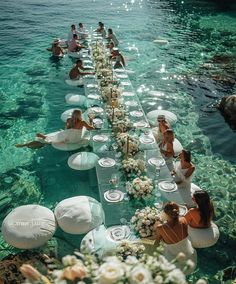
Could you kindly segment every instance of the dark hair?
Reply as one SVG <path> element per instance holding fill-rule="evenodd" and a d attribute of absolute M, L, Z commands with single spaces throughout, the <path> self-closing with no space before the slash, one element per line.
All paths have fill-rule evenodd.
<path fill-rule="evenodd" d="M 83 26 L 83 24 L 81 23 L 79 23 L 79 26 Z"/>
<path fill-rule="evenodd" d="M 178 223 L 179 219 L 179 207 L 177 203 L 173 202 L 169 202 L 164 205 L 164 212 L 170 217 L 171 217 L 174 222 L 174 223 Z"/>
<path fill-rule="evenodd" d="M 110 27 L 108 30 L 108 34 L 109 33 L 113 34 L 113 31 Z"/>
<path fill-rule="evenodd" d="M 81 63 L 82 63 L 82 60 L 80 59 L 79 58 L 76 62 L 76 64 Z"/>
<path fill-rule="evenodd" d="M 74 27 L 75 29 L 75 24 L 72 24 L 71 27 L 72 29 Z"/>
<path fill-rule="evenodd" d="M 78 37 L 77 34 L 73 34 L 73 38 L 77 38 Z"/>
<path fill-rule="evenodd" d="M 191 162 L 191 152 L 187 150 L 183 149 L 182 151 L 184 158 L 185 161 L 189 163 Z"/>
<path fill-rule="evenodd" d="M 214 208 L 209 196 L 207 192 L 203 190 L 199 190 L 194 192 L 193 196 L 200 212 L 201 222 L 202 223 L 206 226 L 208 225 L 212 218 L 214 214 Z"/>

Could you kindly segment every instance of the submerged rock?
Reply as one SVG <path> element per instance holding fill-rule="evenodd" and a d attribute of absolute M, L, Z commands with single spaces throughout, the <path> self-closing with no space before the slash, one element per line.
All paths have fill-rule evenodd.
<path fill-rule="evenodd" d="M 231 127 L 231 128 L 236 129 L 236 95 L 229 95 L 231 96 L 226 96 L 222 98 L 218 106 L 218 108 L 221 112 L 225 118 L 229 123 Z"/>

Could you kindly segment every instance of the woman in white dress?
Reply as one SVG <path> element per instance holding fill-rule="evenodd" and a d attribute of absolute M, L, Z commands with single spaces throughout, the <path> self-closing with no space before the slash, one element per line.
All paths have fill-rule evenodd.
<path fill-rule="evenodd" d="M 38 133 L 37 132 L 36 137 L 40 139 L 39 141 L 32 141 L 27 143 L 21 144 L 17 144 L 16 147 L 26 147 L 34 149 L 40 148 L 47 144 L 56 143 L 58 144 L 63 143 L 70 144 L 77 143 L 86 146 L 88 143 L 88 139 L 86 139 L 85 135 L 85 131 L 94 129 L 93 124 L 92 126 L 93 121 L 93 117 L 89 115 L 89 123 L 83 120 L 82 115 L 82 111 L 78 109 L 77 109 L 75 110 L 74 110 L 71 117 L 67 119 L 66 124 L 66 129 L 64 130 L 59 131 L 52 134 L 46 134 Z"/>
<path fill-rule="evenodd" d="M 162 142 L 163 140 L 163 136 L 164 132 L 168 129 L 170 129 L 170 125 L 169 124 L 166 120 L 164 115 L 158 115 L 157 120 L 158 126 L 152 129 L 153 134 L 155 139 L 158 144 Z"/>
<path fill-rule="evenodd" d="M 192 246 L 190 241 L 188 238 L 188 227 L 185 218 L 179 216 L 179 206 L 173 202 L 169 202 L 165 204 L 163 213 L 162 214 L 162 219 L 166 221 L 162 224 L 155 224 L 155 238 L 157 242 L 163 241 L 164 245 L 164 251 L 163 253 L 167 260 L 171 261 L 175 259 L 179 253 L 185 253 L 186 260 L 191 259 L 195 265 L 190 269 L 185 272 L 184 270 L 185 274 L 189 274 L 193 272 L 196 266 L 197 262 L 197 256 L 196 252 Z M 183 269 L 186 264 L 177 263 L 177 267 Z"/>
<path fill-rule="evenodd" d="M 177 190 L 169 192 L 162 191 L 161 193 L 163 198 L 169 201 L 173 201 L 179 204 L 184 204 L 188 206 L 194 206 L 194 204 L 192 200 L 192 192 L 194 189 L 191 190 L 191 183 L 193 174 L 195 170 L 194 166 L 191 162 L 191 152 L 183 149 L 179 155 L 180 161 L 175 162 L 174 165 L 173 169 L 171 172 L 173 179 L 177 186 Z"/>
<path fill-rule="evenodd" d="M 212 223 L 212 219 L 214 215 L 214 207 L 207 192 L 203 190 L 199 191 L 195 191 L 193 195 L 193 201 L 197 208 L 191 208 L 184 217 L 189 225 L 188 229 L 189 235 L 189 239 L 191 240 L 193 247 L 199 248 L 203 248 L 212 246 L 218 241 L 219 237 L 219 230 L 216 224 Z"/>
<path fill-rule="evenodd" d="M 119 42 L 115 34 L 114 34 L 112 29 L 110 27 L 108 30 L 108 36 L 107 37 L 108 41 L 112 41 L 113 42 L 115 47 L 117 47 L 119 43 Z"/>

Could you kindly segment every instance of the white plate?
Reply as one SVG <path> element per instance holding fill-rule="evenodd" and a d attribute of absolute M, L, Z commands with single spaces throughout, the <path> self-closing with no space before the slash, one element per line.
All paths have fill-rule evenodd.
<path fill-rule="evenodd" d="M 141 137 L 140 136 L 139 141 L 143 144 L 152 144 L 156 141 L 155 140 L 153 137 L 146 135 Z"/>
<path fill-rule="evenodd" d="M 106 158 L 101 158 L 98 162 L 101 167 L 113 167 L 116 163 L 117 162 L 113 159 L 108 157 Z"/>
<path fill-rule="evenodd" d="M 93 141 L 96 142 L 106 142 L 108 140 L 108 136 L 107 136 L 103 134 L 99 135 L 98 133 L 97 135 L 93 136 Z"/>
<path fill-rule="evenodd" d="M 123 192 L 119 190 L 116 190 L 110 191 L 109 190 L 105 192 L 104 195 L 104 199 L 108 202 L 113 202 L 111 203 L 119 202 L 124 199 L 124 194 Z"/>
<path fill-rule="evenodd" d="M 165 181 L 161 182 L 158 185 L 160 190 L 167 192 L 173 192 L 177 190 L 178 188 L 176 184 L 171 182 Z"/>
<path fill-rule="evenodd" d="M 142 117 L 143 116 L 143 112 L 141 111 L 134 111 L 130 112 L 130 115 L 136 117 Z"/>
<path fill-rule="evenodd" d="M 86 87 L 89 88 L 97 88 L 99 86 L 96 84 L 87 84 Z"/>
<path fill-rule="evenodd" d="M 90 94 L 86 97 L 89 99 L 100 100 L 101 97 L 99 95 L 95 94 Z"/>
<path fill-rule="evenodd" d="M 84 68 L 87 69 L 93 69 L 95 68 L 91 65 L 85 65 Z"/>
<path fill-rule="evenodd" d="M 125 69 L 115 69 L 116 74 L 117 73 L 121 73 L 125 72 Z"/>
<path fill-rule="evenodd" d="M 179 215 L 182 216 L 186 215 L 187 211 L 188 211 L 187 207 L 183 205 L 179 205 Z"/>
<path fill-rule="evenodd" d="M 102 128 L 103 124 L 103 120 L 99 118 L 95 118 L 94 120 L 93 118 L 93 123 L 95 128 Z"/>
<path fill-rule="evenodd" d="M 134 101 L 127 101 L 126 100 L 125 105 L 130 106 L 137 106 L 138 104 L 138 102 L 133 100 Z"/>
<path fill-rule="evenodd" d="M 122 95 L 124 96 L 131 97 L 136 95 L 132 92 L 124 91 L 126 92 L 122 92 Z"/>
<path fill-rule="evenodd" d="M 119 78 L 123 79 L 128 78 L 128 75 L 124 74 L 116 74 L 116 77 Z"/>
<path fill-rule="evenodd" d="M 93 63 L 92 60 L 84 60 L 83 63 L 86 64 L 84 63 L 88 64 L 92 64 Z M 86 74 L 86 76 L 87 76 L 87 75 Z M 93 74 L 93 76 L 94 76 L 94 75 Z"/>
<path fill-rule="evenodd" d="M 143 128 L 148 127 L 148 123 L 144 121 L 138 121 L 140 122 L 135 122 L 133 125 L 134 127 L 139 128 Z"/>
<path fill-rule="evenodd" d="M 126 81 L 122 81 L 121 84 L 121 85 L 126 86 L 130 86 L 131 84 L 131 83 Z"/>
<path fill-rule="evenodd" d="M 130 238 L 131 234 L 130 230 L 128 226 L 113 226 L 107 229 L 107 238 L 112 241 L 115 242 L 120 242 L 126 239 L 126 240 Z"/>
<path fill-rule="evenodd" d="M 165 160 L 162 158 L 150 158 L 148 161 L 149 164 L 155 166 L 159 166 L 160 167 L 165 165 Z"/>
<path fill-rule="evenodd" d="M 104 111 L 103 108 L 99 107 L 93 107 L 90 109 L 96 113 L 102 113 Z"/>

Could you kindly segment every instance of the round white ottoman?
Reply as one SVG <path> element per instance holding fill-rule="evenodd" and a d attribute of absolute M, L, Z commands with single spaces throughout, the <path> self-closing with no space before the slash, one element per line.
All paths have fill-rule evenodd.
<path fill-rule="evenodd" d="M 154 110 L 147 113 L 147 118 L 151 126 L 157 126 L 157 117 L 160 115 L 164 115 L 167 122 L 171 125 L 175 124 L 177 121 L 177 116 L 173 113 L 169 111 L 165 110 Z"/>
<path fill-rule="evenodd" d="M 70 105 L 83 106 L 86 104 L 86 100 L 87 100 L 85 96 L 77 94 L 71 93 L 70 93 L 65 96 L 66 103 Z"/>
<path fill-rule="evenodd" d="M 91 152 L 80 152 L 72 155 L 68 158 L 68 166 L 73 169 L 76 170 L 88 170 L 94 168 L 97 163 L 97 162 L 99 159 L 99 157 L 95 154 Z"/>
<path fill-rule="evenodd" d="M 59 226 L 64 231 L 71 234 L 84 234 L 97 227 L 102 224 L 103 224 L 104 220 L 104 213 L 101 204 L 93 198 L 86 196 L 77 196 L 75 197 L 69 198 L 61 201 L 56 207 L 54 213 Z"/>
<path fill-rule="evenodd" d="M 5 217 L 2 224 L 2 233 L 3 237 L 7 243 L 17 248 L 22 249 L 30 249 L 39 247 L 45 244 L 49 240 L 50 240 L 54 233 L 56 228 L 56 223 L 55 218 L 53 212 L 49 209 L 45 207 L 38 205 L 25 205 L 16 208 Z"/>

